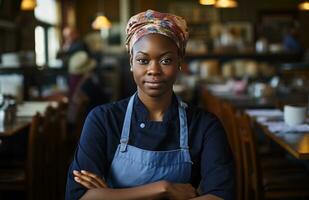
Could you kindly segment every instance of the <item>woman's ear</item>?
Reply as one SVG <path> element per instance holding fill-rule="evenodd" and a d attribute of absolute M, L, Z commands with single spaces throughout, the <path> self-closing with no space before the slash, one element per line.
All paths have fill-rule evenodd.
<path fill-rule="evenodd" d="M 184 64 L 184 60 L 183 57 L 179 57 L 179 60 L 178 67 L 180 71 L 182 70 L 181 66 Z"/>

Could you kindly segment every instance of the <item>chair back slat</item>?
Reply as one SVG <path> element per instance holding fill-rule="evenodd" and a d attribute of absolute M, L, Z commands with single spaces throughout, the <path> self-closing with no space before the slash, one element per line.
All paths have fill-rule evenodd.
<path fill-rule="evenodd" d="M 238 116 L 239 126 L 239 130 L 241 141 L 242 152 L 244 164 L 244 189 L 245 193 L 244 195 L 244 199 L 248 199 L 259 200 L 264 199 L 264 193 L 262 187 L 262 172 L 260 166 L 260 161 L 257 148 L 257 141 L 256 136 L 253 130 L 250 118 L 247 114 L 243 113 L 242 115 Z"/>
<path fill-rule="evenodd" d="M 219 98 L 211 94 L 209 91 L 205 90 L 203 94 L 202 103 L 203 107 L 208 111 L 214 113 L 221 121 L 222 117 L 221 104 L 222 103 Z"/>
<path fill-rule="evenodd" d="M 67 162 L 65 149 L 66 123 L 66 117 L 60 108 L 54 108 L 48 105 L 43 117 L 39 114 L 35 115 L 33 118 L 30 130 L 29 139 L 27 163 L 28 163 L 27 178 L 29 186 L 29 199 L 43 199 L 48 200 L 59 199 L 63 199 L 64 194 L 66 171 L 67 170 L 66 165 Z"/>
<path fill-rule="evenodd" d="M 28 191 L 28 199 L 35 199 L 33 200 L 40 199 L 43 195 L 44 191 L 40 189 L 44 180 L 44 163 L 42 162 L 45 158 L 44 149 L 44 139 L 43 130 L 44 119 L 41 115 L 37 113 L 32 119 L 32 120 L 28 137 L 27 158 L 26 175 L 26 179 Z"/>
<path fill-rule="evenodd" d="M 239 113 L 231 104 L 227 102 L 223 102 L 222 104 L 222 108 L 223 124 L 227 134 L 232 150 L 234 157 L 235 162 L 236 186 L 236 199 L 241 200 L 243 199 L 243 189 L 244 185 L 243 174 L 243 160 L 241 146 L 240 136 L 238 132 L 238 125 L 237 116 Z"/>

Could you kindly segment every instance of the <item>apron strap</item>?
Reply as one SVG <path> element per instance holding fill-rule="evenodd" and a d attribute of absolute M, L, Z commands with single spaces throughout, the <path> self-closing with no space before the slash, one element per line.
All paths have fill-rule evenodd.
<path fill-rule="evenodd" d="M 136 95 L 136 93 L 133 95 L 132 95 L 129 101 L 127 108 L 123 125 L 121 136 L 120 142 L 121 144 L 120 151 L 122 152 L 126 151 L 127 146 L 129 141 L 130 128 L 131 124 L 131 118 L 132 114 L 133 106 L 134 99 Z"/>
<path fill-rule="evenodd" d="M 180 97 L 177 96 L 179 106 L 178 107 L 179 116 L 180 128 L 180 148 L 183 149 L 189 149 L 188 142 L 188 127 L 187 123 L 186 110 L 187 104 L 182 101 L 181 101 Z"/>

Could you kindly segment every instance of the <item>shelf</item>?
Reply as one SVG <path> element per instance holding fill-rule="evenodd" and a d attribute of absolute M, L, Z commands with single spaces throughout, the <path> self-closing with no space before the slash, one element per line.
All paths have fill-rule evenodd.
<path fill-rule="evenodd" d="M 67 70 L 63 68 L 52 68 L 44 66 L 26 66 L 18 67 L 4 66 L 0 65 L 0 74 L 15 73 L 22 73 L 20 74 L 27 73 L 50 73 L 63 74 L 67 74 Z"/>
<path fill-rule="evenodd" d="M 217 59 L 223 62 L 230 60 L 237 59 L 253 59 L 258 61 L 277 62 L 283 63 L 288 62 L 298 62 L 302 59 L 302 54 L 288 53 L 257 53 L 253 52 L 251 53 L 212 53 L 195 55 L 189 54 L 186 56 L 186 60 L 191 61 L 191 60 L 212 59 Z"/>
<path fill-rule="evenodd" d="M 23 76 L 23 99 L 26 100 L 31 100 L 31 88 L 36 88 L 38 91 L 39 96 L 37 97 L 42 97 L 43 93 L 42 92 L 45 86 L 51 85 L 49 81 L 53 81 L 53 85 L 55 83 L 54 79 L 60 76 L 65 78 L 66 80 L 68 74 L 67 69 L 63 68 L 51 68 L 44 66 L 31 66 L 15 67 L 1 66 L 0 64 L 0 75 L 14 74 L 18 74 Z"/>

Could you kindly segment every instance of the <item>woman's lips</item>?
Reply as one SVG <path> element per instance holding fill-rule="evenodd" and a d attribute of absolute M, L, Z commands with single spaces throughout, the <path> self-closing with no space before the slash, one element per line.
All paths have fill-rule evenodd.
<path fill-rule="evenodd" d="M 164 83 L 163 81 L 145 81 L 145 86 L 146 86 L 150 88 L 157 88 L 161 87 Z"/>

